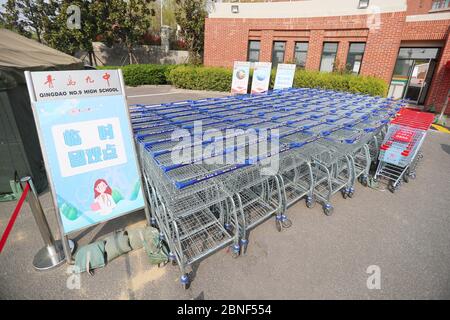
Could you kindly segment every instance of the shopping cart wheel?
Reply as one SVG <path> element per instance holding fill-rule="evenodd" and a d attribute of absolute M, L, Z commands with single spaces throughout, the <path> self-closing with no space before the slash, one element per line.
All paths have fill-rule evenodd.
<path fill-rule="evenodd" d="M 306 206 L 309 208 L 313 208 L 315 205 L 315 200 L 312 198 L 307 198 L 306 201 Z"/>
<path fill-rule="evenodd" d="M 173 266 L 176 266 L 177 265 L 176 256 L 171 252 L 169 252 L 169 260 Z"/>
<path fill-rule="evenodd" d="M 410 172 L 409 167 L 405 172 L 402 177 L 404 182 L 407 183 L 409 182 L 410 174 Z"/>
<path fill-rule="evenodd" d="M 342 189 L 341 192 L 344 199 L 348 199 L 347 198 L 349 194 L 347 190 L 346 189 Z"/>
<path fill-rule="evenodd" d="M 363 186 L 367 187 L 368 185 L 368 177 L 366 176 L 361 176 L 360 181 Z"/>
<path fill-rule="evenodd" d="M 190 285 L 189 277 L 188 274 L 184 274 L 180 277 L 180 281 L 182 285 L 185 290 L 189 289 Z"/>
<path fill-rule="evenodd" d="M 332 215 L 333 211 L 334 208 L 329 204 L 327 204 L 323 206 L 323 210 L 325 214 L 325 215 L 329 216 Z"/>
<path fill-rule="evenodd" d="M 397 188 L 398 187 L 395 187 L 392 183 L 388 185 L 388 189 L 391 193 L 395 193 L 395 192 Z"/>
<path fill-rule="evenodd" d="M 348 192 L 348 197 L 351 198 L 353 197 L 354 193 L 354 189 L 352 188 L 350 188 Z"/>
<path fill-rule="evenodd" d="M 410 174 L 410 178 L 413 179 L 417 178 L 416 177 L 416 173 L 414 172 Z"/>
<path fill-rule="evenodd" d="M 276 228 L 278 232 L 281 232 L 282 230 L 282 221 L 277 219 L 276 222 Z"/>
<path fill-rule="evenodd" d="M 231 247 L 231 254 L 233 258 L 235 258 L 239 257 L 240 253 L 240 245 L 238 244 L 236 244 Z"/>

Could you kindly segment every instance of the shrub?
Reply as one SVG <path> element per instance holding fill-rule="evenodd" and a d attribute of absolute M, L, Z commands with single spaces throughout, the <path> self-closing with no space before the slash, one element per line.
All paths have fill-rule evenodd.
<path fill-rule="evenodd" d="M 155 85 L 168 84 L 167 76 L 171 69 L 175 68 L 175 65 L 167 65 L 145 64 L 137 64 L 133 65 L 126 65 L 122 67 L 112 66 L 107 66 L 97 67 L 97 69 L 115 69 L 122 68 L 124 80 L 126 85 L 130 86 L 149 85 Z"/>
<path fill-rule="evenodd" d="M 169 73 L 168 80 L 177 87 L 186 89 L 199 90 L 224 91 L 231 91 L 232 70 L 226 68 L 193 66 L 187 65 L 183 65 L 173 68 Z"/>
<path fill-rule="evenodd" d="M 216 67 L 209 67 L 186 65 L 163 65 L 141 64 L 139 65 L 127 65 L 122 67 L 124 76 L 125 84 L 131 86 L 135 86 L 147 84 L 157 85 L 170 83 L 179 88 L 195 90 L 205 90 L 231 92 L 232 71 L 231 69 Z M 294 79 L 293 87 L 302 87 L 319 88 L 381 96 L 385 96 L 387 92 L 387 84 L 382 80 L 377 78 L 365 76 L 359 76 L 343 73 L 327 73 L 300 69 L 296 71 Z M 273 88 L 276 72 L 275 68 L 271 73 L 270 88 Z M 115 69 L 119 67 L 104 66 L 97 69 Z M 250 72 L 249 90 L 251 85 L 252 72 Z"/>
<path fill-rule="evenodd" d="M 350 92 L 355 93 L 362 93 L 377 96 L 385 96 L 387 92 L 387 84 L 381 79 L 365 76 L 358 76 L 349 74 L 331 73 L 326 73 L 315 71 L 297 70 L 294 79 L 294 87 L 304 87 L 319 88 Z"/>

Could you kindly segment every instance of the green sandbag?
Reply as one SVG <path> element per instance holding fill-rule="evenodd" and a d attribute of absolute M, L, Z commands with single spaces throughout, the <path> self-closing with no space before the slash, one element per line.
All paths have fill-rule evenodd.
<path fill-rule="evenodd" d="M 128 235 L 126 231 L 118 231 L 111 235 L 105 239 L 105 249 L 108 263 L 109 262 L 119 256 L 132 250 L 129 244 L 129 240 Z"/>
<path fill-rule="evenodd" d="M 129 242 L 130 245 L 133 250 L 141 249 L 143 247 L 143 243 L 142 238 L 144 234 L 144 228 L 134 228 L 132 229 L 128 229 L 126 230 L 128 234 Z"/>
<path fill-rule="evenodd" d="M 75 271 L 77 273 L 88 272 L 92 274 L 91 271 L 92 270 L 106 266 L 105 265 L 105 245 L 104 241 L 99 241 L 83 246 L 79 248 L 75 256 L 75 266 L 77 267 Z"/>
<path fill-rule="evenodd" d="M 160 238 L 159 233 L 157 229 L 150 227 L 146 227 L 144 234 L 143 245 L 148 257 L 151 264 L 158 265 L 164 264 L 168 262 L 168 251 L 166 247 Z"/>
<path fill-rule="evenodd" d="M 151 227 L 147 227 L 143 228 L 127 229 L 130 244 L 133 249 L 138 249 L 144 247 L 145 250 L 151 264 L 159 265 L 168 262 L 168 251 L 166 247 L 160 239 L 159 232 L 156 228 Z"/>

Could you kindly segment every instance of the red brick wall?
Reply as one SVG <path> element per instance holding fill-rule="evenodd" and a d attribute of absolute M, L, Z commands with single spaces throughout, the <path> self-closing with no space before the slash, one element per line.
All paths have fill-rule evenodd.
<path fill-rule="evenodd" d="M 415 15 L 424 14 L 428 13 L 431 9 L 433 0 L 408 0 L 407 3 L 407 15 Z"/>
<path fill-rule="evenodd" d="M 306 65 L 306 69 L 319 71 L 323 41 L 335 41 L 339 43 L 337 58 L 342 67 L 345 64 L 350 41 L 367 42 L 366 51 L 361 68 L 361 74 L 376 76 L 390 82 L 401 39 L 402 26 L 405 20 L 405 12 L 399 13 L 386 13 L 381 15 L 381 29 L 369 32 L 367 25 L 367 15 L 349 16 L 288 19 L 206 19 L 205 32 L 205 47 L 204 64 L 210 66 L 219 66 L 232 67 L 234 60 L 247 60 L 247 54 L 249 37 L 256 40 L 259 36 L 261 43 L 260 61 L 271 61 L 273 40 L 287 41 L 285 57 L 285 62 L 292 61 L 295 41 L 308 41 L 309 45 Z"/>
<path fill-rule="evenodd" d="M 442 49 L 441 57 L 436 68 L 432 81 L 432 84 L 429 91 L 425 105 L 428 106 L 434 106 L 437 112 L 440 112 L 445 103 L 445 101 L 447 94 L 450 89 L 450 69 L 445 66 L 448 61 L 450 61 L 450 37 L 447 33 L 447 38 L 445 46 Z M 450 107 L 448 107 L 445 114 L 450 114 Z"/>
<path fill-rule="evenodd" d="M 443 20 L 412 22 L 406 22 L 406 12 L 381 14 L 381 27 L 376 30 L 369 30 L 367 26 L 367 15 L 353 16 L 303 18 L 291 19 L 230 19 L 222 18 L 206 19 L 205 30 L 205 46 L 204 65 L 232 67 L 234 60 L 247 60 L 248 42 L 249 38 L 261 41 L 260 61 L 271 61 L 273 41 L 286 41 L 285 62 L 290 62 L 294 60 L 294 46 L 296 41 L 309 41 L 308 53 L 305 68 L 311 70 L 319 70 L 323 43 L 325 41 L 339 42 L 337 58 L 342 66 L 346 63 L 349 42 L 366 42 L 366 47 L 360 71 L 361 75 L 368 75 L 380 77 L 390 84 L 401 41 L 421 41 L 432 40 L 446 42 L 442 55 L 435 72 L 426 102 L 427 106 L 433 104 L 439 109 L 442 105 L 449 87 L 449 71 L 443 66 L 450 58 L 450 48 L 448 42 L 448 31 L 450 24 L 450 20 Z M 408 11 L 415 14 L 428 12 L 427 1 L 423 0 L 422 8 L 411 6 L 408 1 Z M 427 7 L 426 12 L 419 11 L 423 9 Z"/>
<path fill-rule="evenodd" d="M 360 73 L 363 75 L 370 75 L 382 78 L 384 80 L 389 83 L 392 77 L 393 72 L 401 41 L 403 27 L 405 19 L 405 12 L 399 13 L 385 14 L 381 15 L 381 25 L 379 30 L 374 29 L 369 31 L 368 39 L 366 45 L 363 61 Z"/>
<path fill-rule="evenodd" d="M 402 40 L 445 40 L 446 38 L 448 28 L 450 24 L 450 20 L 433 20 L 429 21 L 406 22 L 403 29 L 402 36 Z"/>

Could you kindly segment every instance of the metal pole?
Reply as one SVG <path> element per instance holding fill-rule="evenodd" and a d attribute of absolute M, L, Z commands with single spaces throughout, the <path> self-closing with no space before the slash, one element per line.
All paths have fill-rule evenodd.
<path fill-rule="evenodd" d="M 38 270 L 47 270 L 57 266 L 64 262 L 66 256 L 63 243 L 61 240 L 55 241 L 44 213 L 43 209 L 39 200 L 37 192 L 30 176 L 28 176 L 21 179 L 22 186 L 28 184 L 30 188 L 30 191 L 27 197 L 27 201 L 30 207 L 44 243 L 44 247 L 38 251 L 33 260 L 33 266 Z M 70 255 L 74 247 L 74 243 L 70 241 L 68 250 Z"/>
<path fill-rule="evenodd" d="M 446 99 L 446 101 L 443 107 L 442 108 L 440 115 L 437 122 L 439 124 L 448 106 L 448 102 L 450 99 L 450 91 L 449 89 Z"/>
<path fill-rule="evenodd" d="M 160 9 L 161 13 L 160 16 L 161 20 L 160 18 L 161 22 L 160 20 L 161 29 L 162 31 L 163 21 L 163 0 L 160 0 Z"/>
<path fill-rule="evenodd" d="M 38 199 L 37 192 L 33 183 L 30 176 L 28 176 L 21 179 L 21 182 L 23 186 L 28 183 L 30 187 L 30 193 L 27 197 L 27 201 L 30 207 L 44 243 L 46 246 L 50 246 L 54 244 L 54 238 L 52 234 L 40 202 Z"/>

